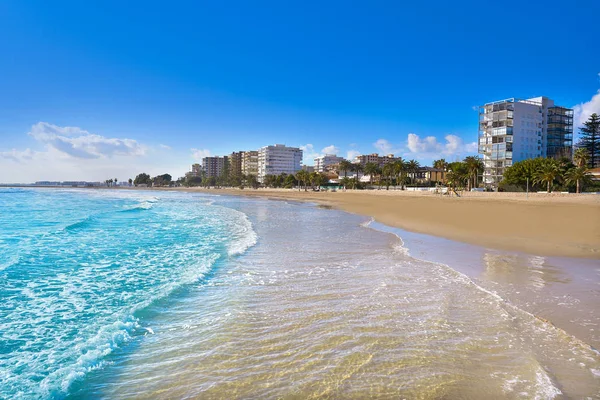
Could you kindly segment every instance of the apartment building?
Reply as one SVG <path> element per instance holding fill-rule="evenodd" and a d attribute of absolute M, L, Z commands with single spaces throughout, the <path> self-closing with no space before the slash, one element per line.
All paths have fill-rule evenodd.
<path fill-rule="evenodd" d="M 336 155 L 326 154 L 326 155 L 314 158 L 314 170 L 321 173 L 326 171 L 326 167 L 334 164 L 338 164 L 345 159 Z"/>
<path fill-rule="evenodd" d="M 227 156 L 222 157 L 218 156 L 213 157 L 204 157 L 202 160 L 202 167 L 205 172 L 207 178 L 212 178 L 212 177 L 216 178 L 222 175 L 228 167 L 229 161 Z"/>
<path fill-rule="evenodd" d="M 397 161 L 399 159 L 392 154 L 389 154 L 385 156 L 381 156 L 380 157 L 378 153 L 374 153 L 369 155 L 359 155 L 354 158 L 353 163 L 358 164 L 364 165 L 368 163 L 372 163 L 376 164 L 381 167 L 388 163 Z"/>
<path fill-rule="evenodd" d="M 258 174 L 258 151 L 244 151 L 242 159 L 242 172 L 245 176 L 252 175 L 256 177 Z"/>
<path fill-rule="evenodd" d="M 479 152 L 483 157 L 484 166 L 483 181 L 486 186 L 496 187 L 502 179 L 505 168 L 510 167 L 515 162 L 531 158 L 544 157 L 556 158 L 561 156 L 572 157 L 573 123 L 573 110 L 568 108 L 555 105 L 553 100 L 546 97 L 537 97 L 529 99 L 520 99 L 512 98 L 488 103 L 480 107 L 479 114 Z"/>
<path fill-rule="evenodd" d="M 258 178 L 259 182 L 264 182 L 264 177 L 267 175 L 278 175 L 282 173 L 293 174 L 300 170 L 303 154 L 301 149 L 293 147 L 288 147 L 282 144 L 276 144 L 274 145 L 262 147 L 258 152 Z"/>
<path fill-rule="evenodd" d="M 228 156 L 229 165 L 228 172 L 230 177 L 240 177 L 241 179 L 242 173 L 242 167 L 243 157 L 245 152 L 242 151 L 238 152 L 233 152 Z"/>

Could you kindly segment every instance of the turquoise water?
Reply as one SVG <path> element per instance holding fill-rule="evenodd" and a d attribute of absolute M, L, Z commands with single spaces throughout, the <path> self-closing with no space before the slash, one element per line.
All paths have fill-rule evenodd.
<path fill-rule="evenodd" d="M 591 331 L 599 326 L 596 297 L 599 274 L 596 265 L 570 260 L 566 268 L 534 255 L 516 255 L 467 246 L 384 227 L 365 217 L 293 202 L 161 191 L 0 189 L 0 399 L 243 399 L 256 398 L 505 399 L 600 398 L 600 356 L 587 339 L 596 340 Z M 560 327 L 534 315 L 545 309 L 574 321 Z M 578 338 L 570 329 L 577 324 L 589 332 Z M 584 281 L 568 275 L 574 270 Z"/>
<path fill-rule="evenodd" d="M 138 336 L 149 334 L 153 330 L 140 321 L 138 314 L 155 301 L 167 296 L 179 287 L 202 279 L 221 261 L 242 252 L 256 241 L 256 237 L 246 216 L 232 209 L 211 205 L 211 201 L 185 196 L 165 196 L 169 201 L 162 201 L 150 194 L 141 192 L 71 191 L 0 189 L 0 397 L 15 399 L 24 398 L 60 398 L 68 395 L 72 383 L 85 377 L 89 372 L 103 367 L 114 350 Z"/>

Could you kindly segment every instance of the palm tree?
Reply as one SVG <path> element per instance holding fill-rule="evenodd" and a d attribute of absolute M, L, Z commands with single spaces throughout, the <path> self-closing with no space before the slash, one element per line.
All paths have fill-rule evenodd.
<path fill-rule="evenodd" d="M 323 182 L 323 176 L 318 172 L 314 172 L 310 174 L 310 179 L 311 185 L 313 188 L 318 187 L 320 190 L 320 187 Z"/>
<path fill-rule="evenodd" d="M 408 162 L 406 166 L 408 171 L 408 172 L 412 174 L 412 181 L 414 184 L 415 176 L 416 178 L 416 173 L 420 166 L 419 162 L 413 159 L 409 161 Z"/>
<path fill-rule="evenodd" d="M 131 186 L 133 181 L 130 177 L 128 180 L 129 186 Z"/>
<path fill-rule="evenodd" d="M 396 176 L 396 182 L 397 186 L 399 184 L 404 173 L 406 169 L 406 164 L 403 159 L 399 157 L 394 163 L 394 173 Z"/>
<path fill-rule="evenodd" d="M 365 175 L 369 175 L 370 179 L 370 184 L 372 187 L 373 183 L 373 175 L 377 174 L 378 166 L 376 163 L 369 162 L 365 164 L 364 169 L 364 173 Z"/>
<path fill-rule="evenodd" d="M 383 166 L 382 171 L 382 175 L 385 177 L 386 181 L 386 190 L 390 190 L 389 189 L 391 178 L 394 174 L 395 170 L 395 165 L 392 163 L 388 163 Z"/>
<path fill-rule="evenodd" d="M 536 172 L 534 179 L 534 183 L 547 183 L 547 192 L 550 193 L 551 191 L 551 186 L 554 181 L 560 174 L 560 170 L 558 165 L 556 161 L 551 159 L 547 159 L 541 169 Z"/>
<path fill-rule="evenodd" d="M 301 170 L 296 173 L 296 179 L 298 180 L 299 186 L 299 192 L 301 189 L 301 182 L 304 183 L 304 187 L 306 192 L 307 190 L 307 182 L 309 179 L 309 173 L 305 170 Z"/>
<path fill-rule="evenodd" d="M 116 187 L 118 180 L 117 178 L 114 178 L 114 183 Z"/>
<path fill-rule="evenodd" d="M 463 161 L 466 165 L 469 176 L 468 182 L 468 186 L 467 190 L 477 186 L 477 177 L 480 172 L 483 171 L 484 167 L 482 160 L 478 157 L 472 156 L 468 156 Z"/>
<path fill-rule="evenodd" d="M 442 158 L 443 159 L 435 160 L 434 160 L 433 164 L 433 168 L 440 169 L 444 171 L 448 168 L 448 162 L 446 162 L 446 160 Z"/>
<path fill-rule="evenodd" d="M 347 160 L 342 160 L 339 164 L 339 170 L 344 172 L 344 177 L 347 177 L 347 172 L 353 168 L 353 164 Z"/>
<path fill-rule="evenodd" d="M 589 153 L 586 148 L 579 148 L 575 150 L 573 157 L 574 164 L 578 167 L 587 167 L 590 158 Z"/>
<path fill-rule="evenodd" d="M 345 190 L 352 182 L 353 181 L 346 176 L 340 180 L 340 184 L 344 187 Z"/>
<path fill-rule="evenodd" d="M 361 173 L 364 169 L 362 164 L 354 164 L 352 168 L 352 169 L 355 173 L 355 189 L 358 185 L 358 176 L 360 171 Z"/>
<path fill-rule="evenodd" d="M 590 181 L 590 175 L 586 166 L 587 162 L 581 167 L 571 168 L 565 175 L 565 179 L 568 184 L 576 183 L 576 193 L 580 193 L 581 189 L 581 183 Z"/>

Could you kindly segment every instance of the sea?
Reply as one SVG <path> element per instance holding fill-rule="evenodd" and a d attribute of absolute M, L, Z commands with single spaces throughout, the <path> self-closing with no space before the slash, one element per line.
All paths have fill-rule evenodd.
<path fill-rule="evenodd" d="M 508 399 L 600 398 L 600 301 L 600 268 L 595 260 L 557 259 L 481 248 L 387 227 L 365 217 L 306 203 L 201 193 L 130 190 L 0 188 L 0 399 Z"/>

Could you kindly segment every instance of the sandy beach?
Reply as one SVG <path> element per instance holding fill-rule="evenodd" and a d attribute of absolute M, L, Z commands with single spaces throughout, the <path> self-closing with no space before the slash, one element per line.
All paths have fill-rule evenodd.
<path fill-rule="evenodd" d="M 390 226 L 491 248 L 531 253 L 544 256 L 578 257 L 600 259 L 600 195 L 586 194 L 559 194 L 531 193 L 527 196 L 523 193 L 464 193 L 460 198 L 435 195 L 430 193 L 388 190 L 319 192 L 284 189 L 213 189 L 188 188 L 179 190 L 231 195 L 257 196 L 278 199 L 314 202 L 353 213 L 372 217 L 377 221 Z"/>

